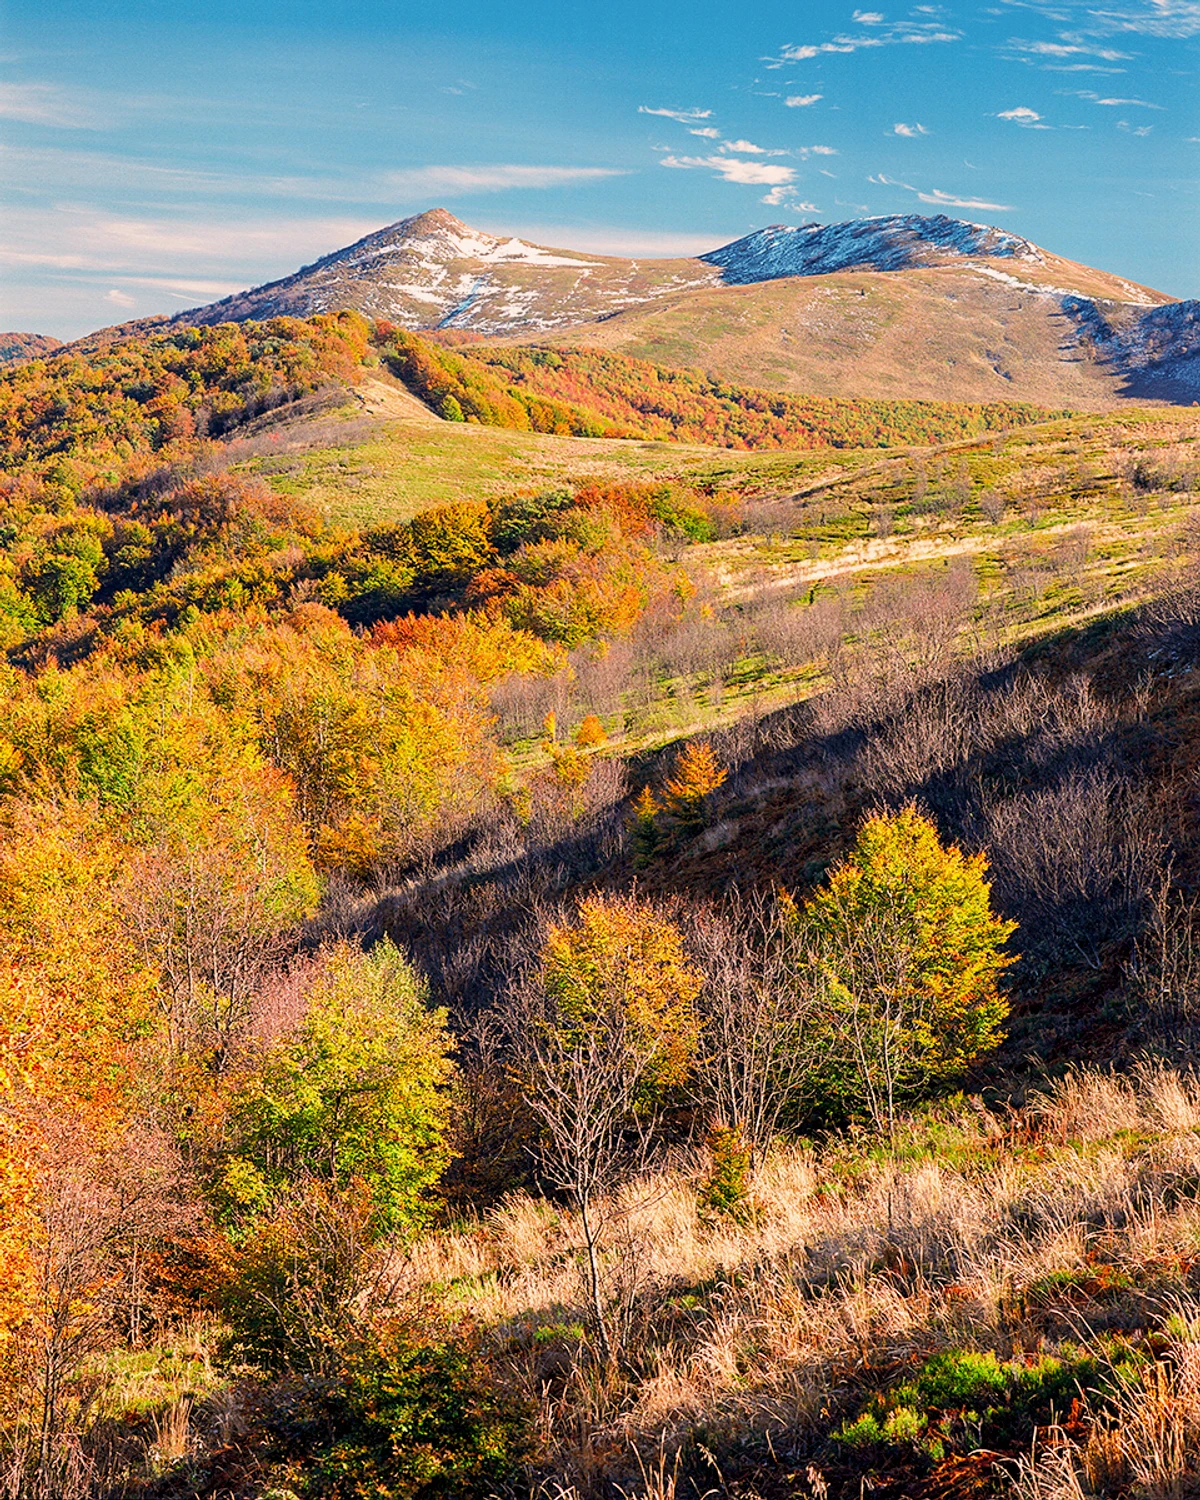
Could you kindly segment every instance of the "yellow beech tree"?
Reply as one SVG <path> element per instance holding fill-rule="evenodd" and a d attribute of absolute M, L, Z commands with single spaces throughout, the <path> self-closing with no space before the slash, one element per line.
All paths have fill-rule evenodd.
<path fill-rule="evenodd" d="M 894 813 L 877 813 L 865 819 L 851 852 L 832 871 L 827 884 L 806 905 L 804 924 L 828 998 L 832 1053 L 843 1065 L 840 1079 L 836 1066 L 829 1080 L 836 1092 L 857 1093 L 877 1124 L 893 1128 L 898 1099 L 922 1083 L 956 1075 L 1000 1042 L 1008 1007 L 997 986 L 999 975 L 1014 959 L 1000 951 L 1017 926 L 991 911 L 986 858 L 941 845 L 933 823 L 910 805 Z"/>
<path fill-rule="evenodd" d="M 632 1046 L 645 1056 L 645 1085 L 659 1092 L 682 1081 L 690 1068 L 700 1030 L 695 1004 L 702 980 L 686 959 L 680 929 L 654 906 L 629 896 L 595 896 L 581 901 L 574 923 L 551 926 L 541 953 L 543 984 L 555 1001 L 560 1023 L 568 1030 L 584 1028 L 613 1006 L 627 1018 Z"/>

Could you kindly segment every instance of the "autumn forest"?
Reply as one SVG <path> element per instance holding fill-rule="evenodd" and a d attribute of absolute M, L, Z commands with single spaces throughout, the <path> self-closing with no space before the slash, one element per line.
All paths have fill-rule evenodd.
<path fill-rule="evenodd" d="M 785 396 L 603 350 L 418 334 L 345 312 L 196 328 L 129 328 L 21 358 L 0 373 L 0 1487 L 8 1500 L 430 1500 L 437 1496 L 588 1500 L 1165 1497 L 1200 1485 L 1200 1078 L 1192 1062 L 1199 1024 L 1200 422 L 1187 406 L 1076 413 L 1030 406 Z"/>

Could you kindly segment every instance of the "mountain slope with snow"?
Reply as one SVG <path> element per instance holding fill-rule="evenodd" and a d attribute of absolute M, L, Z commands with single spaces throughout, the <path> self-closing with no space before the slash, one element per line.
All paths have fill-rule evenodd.
<path fill-rule="evenodd" d="M 1184 304 L 1118 276 L 1063 259 L 1015 233 L 938 214 L 876 217 L 829 225 L 770 226 L 696 258 L 636 260 L 544 246 L 476 231 L 439 208 L 389 225 L 281 280 L 175 316 L 177 326 L 351 309 L 416 330 L 462 330 L 500 340 L 607 346 L 663 363 L 692 366 L 749 384 L 815 394 L 977 400 L 1016 397 L 1058 405 L 1105 406 L 1132 399 L 1190 400 L 1200 376 L 1200 330 Z"/>
<path fill-rule="evenodd" d="M 717 283 L 720 272 L 695 260 L 635 261 L 546 248 L 518 239 L 497 237 L 474 230 L 440 208 L 390 225 L 284 279 L 176 316 L 174 323 L 236 321 L 284 314 L 303 315 L 349 307 L 412 329 L 466 328 L 489 333 L 548 329 L 597 318 L 671 294 Z"/>
<path fill-rule="evenodd" d="M 1061 259 L 1009 232 L 940 215 L 901 215 L 828 225 L 771 226 L 694 259 L 636 260 L 545 247 L 515 238 L 496 237 L 470 228 L 447 211 L 438 208 L 387 226 L 283 279 L 176 316 L 175 323 L 234 321 L 283 314 L 304 315 L 349 307 L 415 329 L 458 328 L 489 334 L 539 332 L 591 322 L 690 292 L 799 276 L 821 276 L 852 269 L 892 272 L 967 264 L 1015 288 L 1036 291 L 1058 279 L 1049 289 L 1058 294 L 1099 295 L 1150 305 L 1169 300 L 1162 295 Z"/>
<path fill-rule="evenodd" d="M 1010 258 L 1040 266 L 1046 257 L 1032 242 L 994 228 L 940 216 L 897 215 L 856 220 L 832 225 L 813 223 L 797 226 L 773 225 L 704 255 L 699 259 L 723 269 L 723 280 L 734 285 L 792 276 L 810 276 L 857 268 L 894 271 L 933 265 L 950 257 L 979 257 Z"/>

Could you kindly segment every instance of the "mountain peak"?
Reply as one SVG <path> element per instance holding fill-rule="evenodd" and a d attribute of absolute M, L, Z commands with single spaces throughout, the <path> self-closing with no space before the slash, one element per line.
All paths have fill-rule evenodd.
<path fill-rule="evenodd" d="M 437 207 L 405 219 L 390 227 L 394 229 L 403 227 L 413 234 L 422 234 L 442 230 L 473 232 L 466 224 L 445 208 Z"/>
<path fill-rule="evenodd" d="M 978 256 L 1012 258 L 1028 263 L 1043 263 L 1044 255 L 1032 242 L 998 228 L 940 215 L 893 215 L 859 219 L 831 225 L 810 222 L 796 226 L 773 225 L 699 257 L 705 262 L 722 268 L 726 282 L 745 283 L 790 276 L 823 274 L 854 268 L 889 271 L 932 266 L 950 257 Z"/>

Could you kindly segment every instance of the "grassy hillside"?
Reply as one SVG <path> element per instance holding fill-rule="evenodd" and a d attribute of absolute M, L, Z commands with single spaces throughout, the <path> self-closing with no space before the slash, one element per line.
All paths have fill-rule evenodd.
<path fill-rule="evenodd" d="M 666 366 L 700 368 L 713 379 L 784 391 L 832 397 L 983 402 L 1009 399 L 1096 411 L 1155 395 L 1151 388 L 1137 389 L 1076 340 L 1076 330 L 1053 295 L 1036 296 L 960 266 L 892 274 L 857 271 L 696 292 L 624 311 L 600 323 L 549 333 L 544 341 L 560 349 L 601 347 Z"/>

